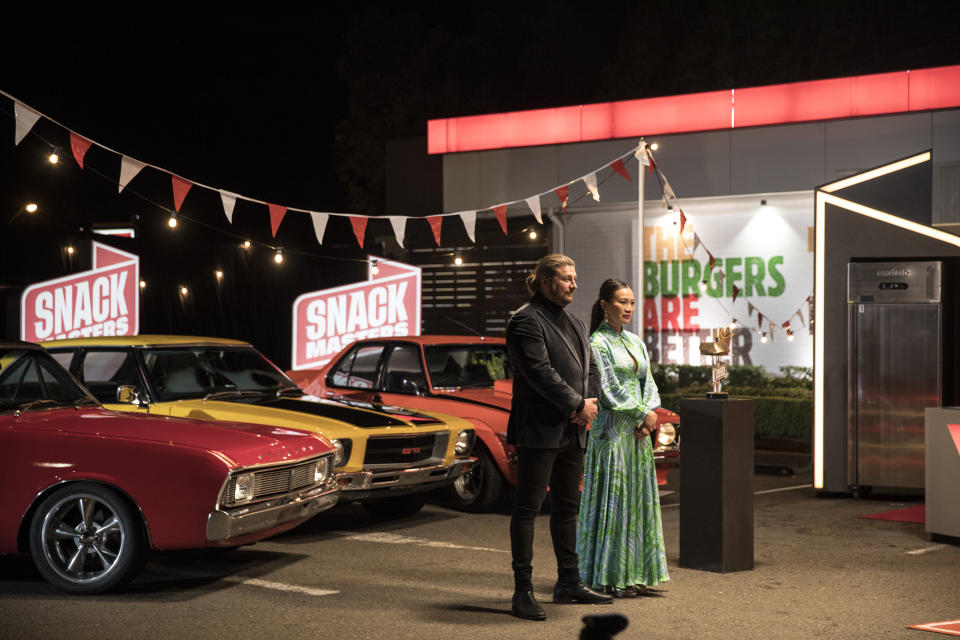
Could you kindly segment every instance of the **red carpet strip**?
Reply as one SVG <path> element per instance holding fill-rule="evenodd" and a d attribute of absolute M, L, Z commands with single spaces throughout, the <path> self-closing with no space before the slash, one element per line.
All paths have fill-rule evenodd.
<path fill-rule="evenodd" d="M 925 504 L 895 510 L 860 516 L 860 518 L 867 519 L 872 519 L 922 524 L 925 523 Z"/>

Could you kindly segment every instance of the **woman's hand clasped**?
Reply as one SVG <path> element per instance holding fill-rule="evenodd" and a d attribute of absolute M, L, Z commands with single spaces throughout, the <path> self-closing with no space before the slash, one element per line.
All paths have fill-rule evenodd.
<path fill-rule="evenodd" d="M 644 421 L 637 425 L 635 432 L 638 439 L 641 440 L 651 434 L 656 430 L 657 420 L 657 416 L 655 412 L 652 411 L 646 415 Z"/>

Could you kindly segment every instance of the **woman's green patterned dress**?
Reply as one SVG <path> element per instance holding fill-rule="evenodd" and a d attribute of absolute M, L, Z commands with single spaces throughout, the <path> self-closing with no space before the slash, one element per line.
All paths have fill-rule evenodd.
<path fill-rule="evenodd" d="M 649 362 L 645 346 L 639 336 L 625 331 L 617 333 L 604 321 L 590 338 L 592 352 L 601 376 L 602 388 L 599 400 L 599 412 L 591 427 L 586 454 L 583 486 L 577 531 L 577 547 L 582 581 L 591 587 L 612 586 L 623 588 L 634 585 L 652 586 L 669 579 L 664 546 L 659 498 L 651 438 L 636 439 L 635 429 L 648 413 L 660 406 L 659 394 L 649 370 Z"/>

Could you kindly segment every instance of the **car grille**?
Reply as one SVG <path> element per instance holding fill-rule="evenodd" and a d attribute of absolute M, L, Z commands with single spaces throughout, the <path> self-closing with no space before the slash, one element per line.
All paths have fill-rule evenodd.
<path fill-rule="evenodd" d="M 309 461 L 284 467 L 266 469 L 255 472 L 254 483 L 254 495 L 253 500 L 265 499 L 293 492 L 314 485 L 314 481 L 318 458 Z M 235 489 L 237 474 L 232 474 L 226 485 L 224 506 L 232 506 L 236 503 L 233 498 Z"/>
<path fill-rule="evenodd" d="M 393 466 L 418 466 L 442 460 L 447 447 L 449 437 L 449 433 L 433 433 L 431 434 L 417 434 L 394 436 L 380 436 L 368 438 L 364 460 L 364 466 L 368 468 L 374 467 Z"/>

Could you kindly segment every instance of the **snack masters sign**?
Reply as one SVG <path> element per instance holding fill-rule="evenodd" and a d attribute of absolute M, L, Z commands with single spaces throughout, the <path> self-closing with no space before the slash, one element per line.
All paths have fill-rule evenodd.
<path fill-rule="evenodd" d="M 343 348 L 354 341 L 369 338 L 409 335 L 419 335 L 421 322 L 421 269 L 402 263 L 370 257 L 378 266 L 377 274 L 370 269 L 367 281 L 304 294 L 296 299 L 293 310 L 292 370 L 317 368 L 328 362 Z"/>
<path fill-rule="evenodd" d="M 94 241 L 92 270 L 32 285 L 25 290 L 21 299 L 21 335 L 23 340 L 34 342 L 70 338 L 109 335 L 136 335 L 139 330 L 139 257 Z"/>

